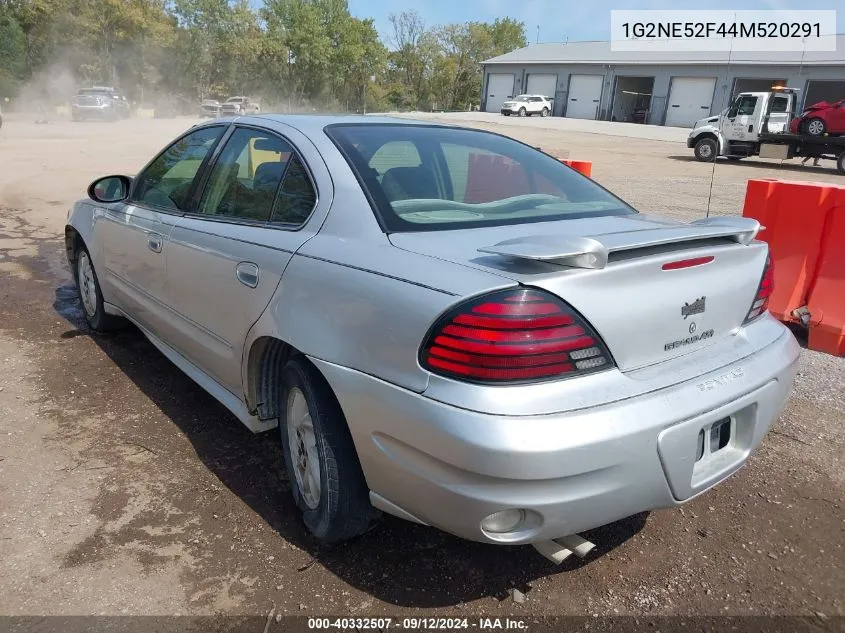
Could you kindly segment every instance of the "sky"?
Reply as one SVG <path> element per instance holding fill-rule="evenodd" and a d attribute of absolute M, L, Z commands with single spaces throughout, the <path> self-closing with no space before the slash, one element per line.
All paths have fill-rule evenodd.
<path fill-rule="evenodd" d="M 538 37 L 537 28 L 540 24 L 539 42 L 559 42 L 610 39 L 610 9 L 742 9 L 746 10 L 777 9 L 808 10 L 837 9 L 837 33 L 845 33 L 845 4 L 840 0 L 819 0 L 810 2 L 798 0 L 706 0 L 702 2 L 687 2 L 685 7 L 676 2 L 657 2 L 648 0 L 414 0 L 348 0 L 351 13 L 360 18 L 374 17 L 376 26 L 383 38 L 391 33 L 389 14 L 415 9 L 429 25 L 475 21 L 491 21 L 498 17 L 511 17 L 525 23 L 529 43 L 534 43 Z"/>

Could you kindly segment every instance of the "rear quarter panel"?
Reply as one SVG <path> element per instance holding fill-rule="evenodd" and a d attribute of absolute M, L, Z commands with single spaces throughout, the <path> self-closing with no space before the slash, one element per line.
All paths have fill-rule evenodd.
<path fill-rule="evenodd" d="M 252 342 L 260 336 L 271 336 L 285 341 L 307 355 L 368 374 L 420 393 L 428 386 L 429 374 L 418 365 L 417 354 L 427 331 L 440 314 L 467 296 L 494 288 L 512 286 L 514 282 L 422 256 L 406 253 L 390 245 L 385 236 L 383 241 L 351 241 L 321 233 L 306 243 L 289 264 L 271 304 L 253 329 L 250 338 Z"/>

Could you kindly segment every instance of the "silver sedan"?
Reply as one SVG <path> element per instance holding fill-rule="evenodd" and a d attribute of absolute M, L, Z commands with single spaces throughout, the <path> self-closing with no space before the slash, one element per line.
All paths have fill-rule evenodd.
<path fill-rule="evenodd" d="M 131 322 L 167 357 L 257 433 L 277 429 L 295 500 L 308 530 L 317 538 L 332 543 L 362 534 L 382 511 L 475 541 L 504 544 L 531 543 L 547 552 L 577 533 L 647 510 L 678 506 L 722 481 L 741 467 L 784 407 L 793 383 L 799 348 L 792 334 L 766 311 L 774 277 L 766 244 L 755 239 L 760 225 L 746 218 L 710 218 L 687 224 L 643 215 L 590 179 L 535 148 L 491 132 L 387 118 L 266 115 L 217 120 L 195 126 L 164 149 L 134 177 L 108 176 L 95 181 L 68 214 L 65 243 L 89 326 L 102 331 Z"/>

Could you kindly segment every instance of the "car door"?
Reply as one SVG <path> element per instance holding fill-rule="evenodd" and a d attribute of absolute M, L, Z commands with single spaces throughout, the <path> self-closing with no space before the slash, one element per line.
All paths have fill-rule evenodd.
<path fill-rule="evenodd" d="M 190 207 L 191 193 L 201 166 L 208 158 L 226 128 L 220 125 L 194 130 L 177 139 L 148 164 L 134 179 L 127 202 L 109 205 L 95 216 L 94 230 L 97 243 L 101 245 L 101 282 L 106 284 L 105 294 L 108 300 L 122 309 L 141 326 L 165 340 L 169 339 L 169 323 L 173 320 L 166 304 L 166 260 L 168 256 L 170 231 L 184 210 Z"/>
<path fill-rule="evenodd" d="M 754 140 L 759 132 L 755 128 L 755 122 L 758 118 L 756 112 L 760 105 L 758 96 L 752 95 L 740 95 L 736 100 L 721 123 L 721 130 L 725 139 L 729 141 Z"/>
<path fill-rule="evenodd" d="M 760 132 L 765 132 L 774 134 L 783 133 L 787 128 L 789 124 L 789 106 L 793 96 L 784 94 L 782 95 L 772 95 L 771 105 L 767 127 L 765 130 L 761 129 Z"/>
<path fill-rule="evenodd" d="M 317 190 L 304 158 L 289 139 L 264 129 L 237 124 L 224 141 L 208 172 L 197 211 L 180 218 L 170 236 L 171 247 L 167 263 L 169 283 L 169 302 L 178 317 L 176 324 L 180 331 L 178 351 L 224 387 L 237 394 L 241 389 L 241 361 L 244 343 L 251 327 L 267 306 L 293 253 L 316 231 L 306 224 L 317 202 Z"/>

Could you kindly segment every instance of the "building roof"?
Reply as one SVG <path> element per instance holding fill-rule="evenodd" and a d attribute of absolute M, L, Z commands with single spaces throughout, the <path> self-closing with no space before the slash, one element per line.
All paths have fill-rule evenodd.
<path fill-rule="evenodd" d="M 730 63 L 735 64 L 766 65 L 845 65 L 845 34 L 831 36 L 836 38 L 836 51 L 805 51 L 802 56 L 802 51 L 763 51 L 759 52 L 737 51 L 677 51 L 655 50 L 661 45 L 665 45 L 665 41 L 652 41 L 640 40 L 641 51 L 612 51 L 610 41 L 591 41 L 560 43 L 545 43 L 528 46 L 481 62 L 485 65 L 524 64 L 559 64 L 678 65 L 683 64 L 706 65 Z"/>

